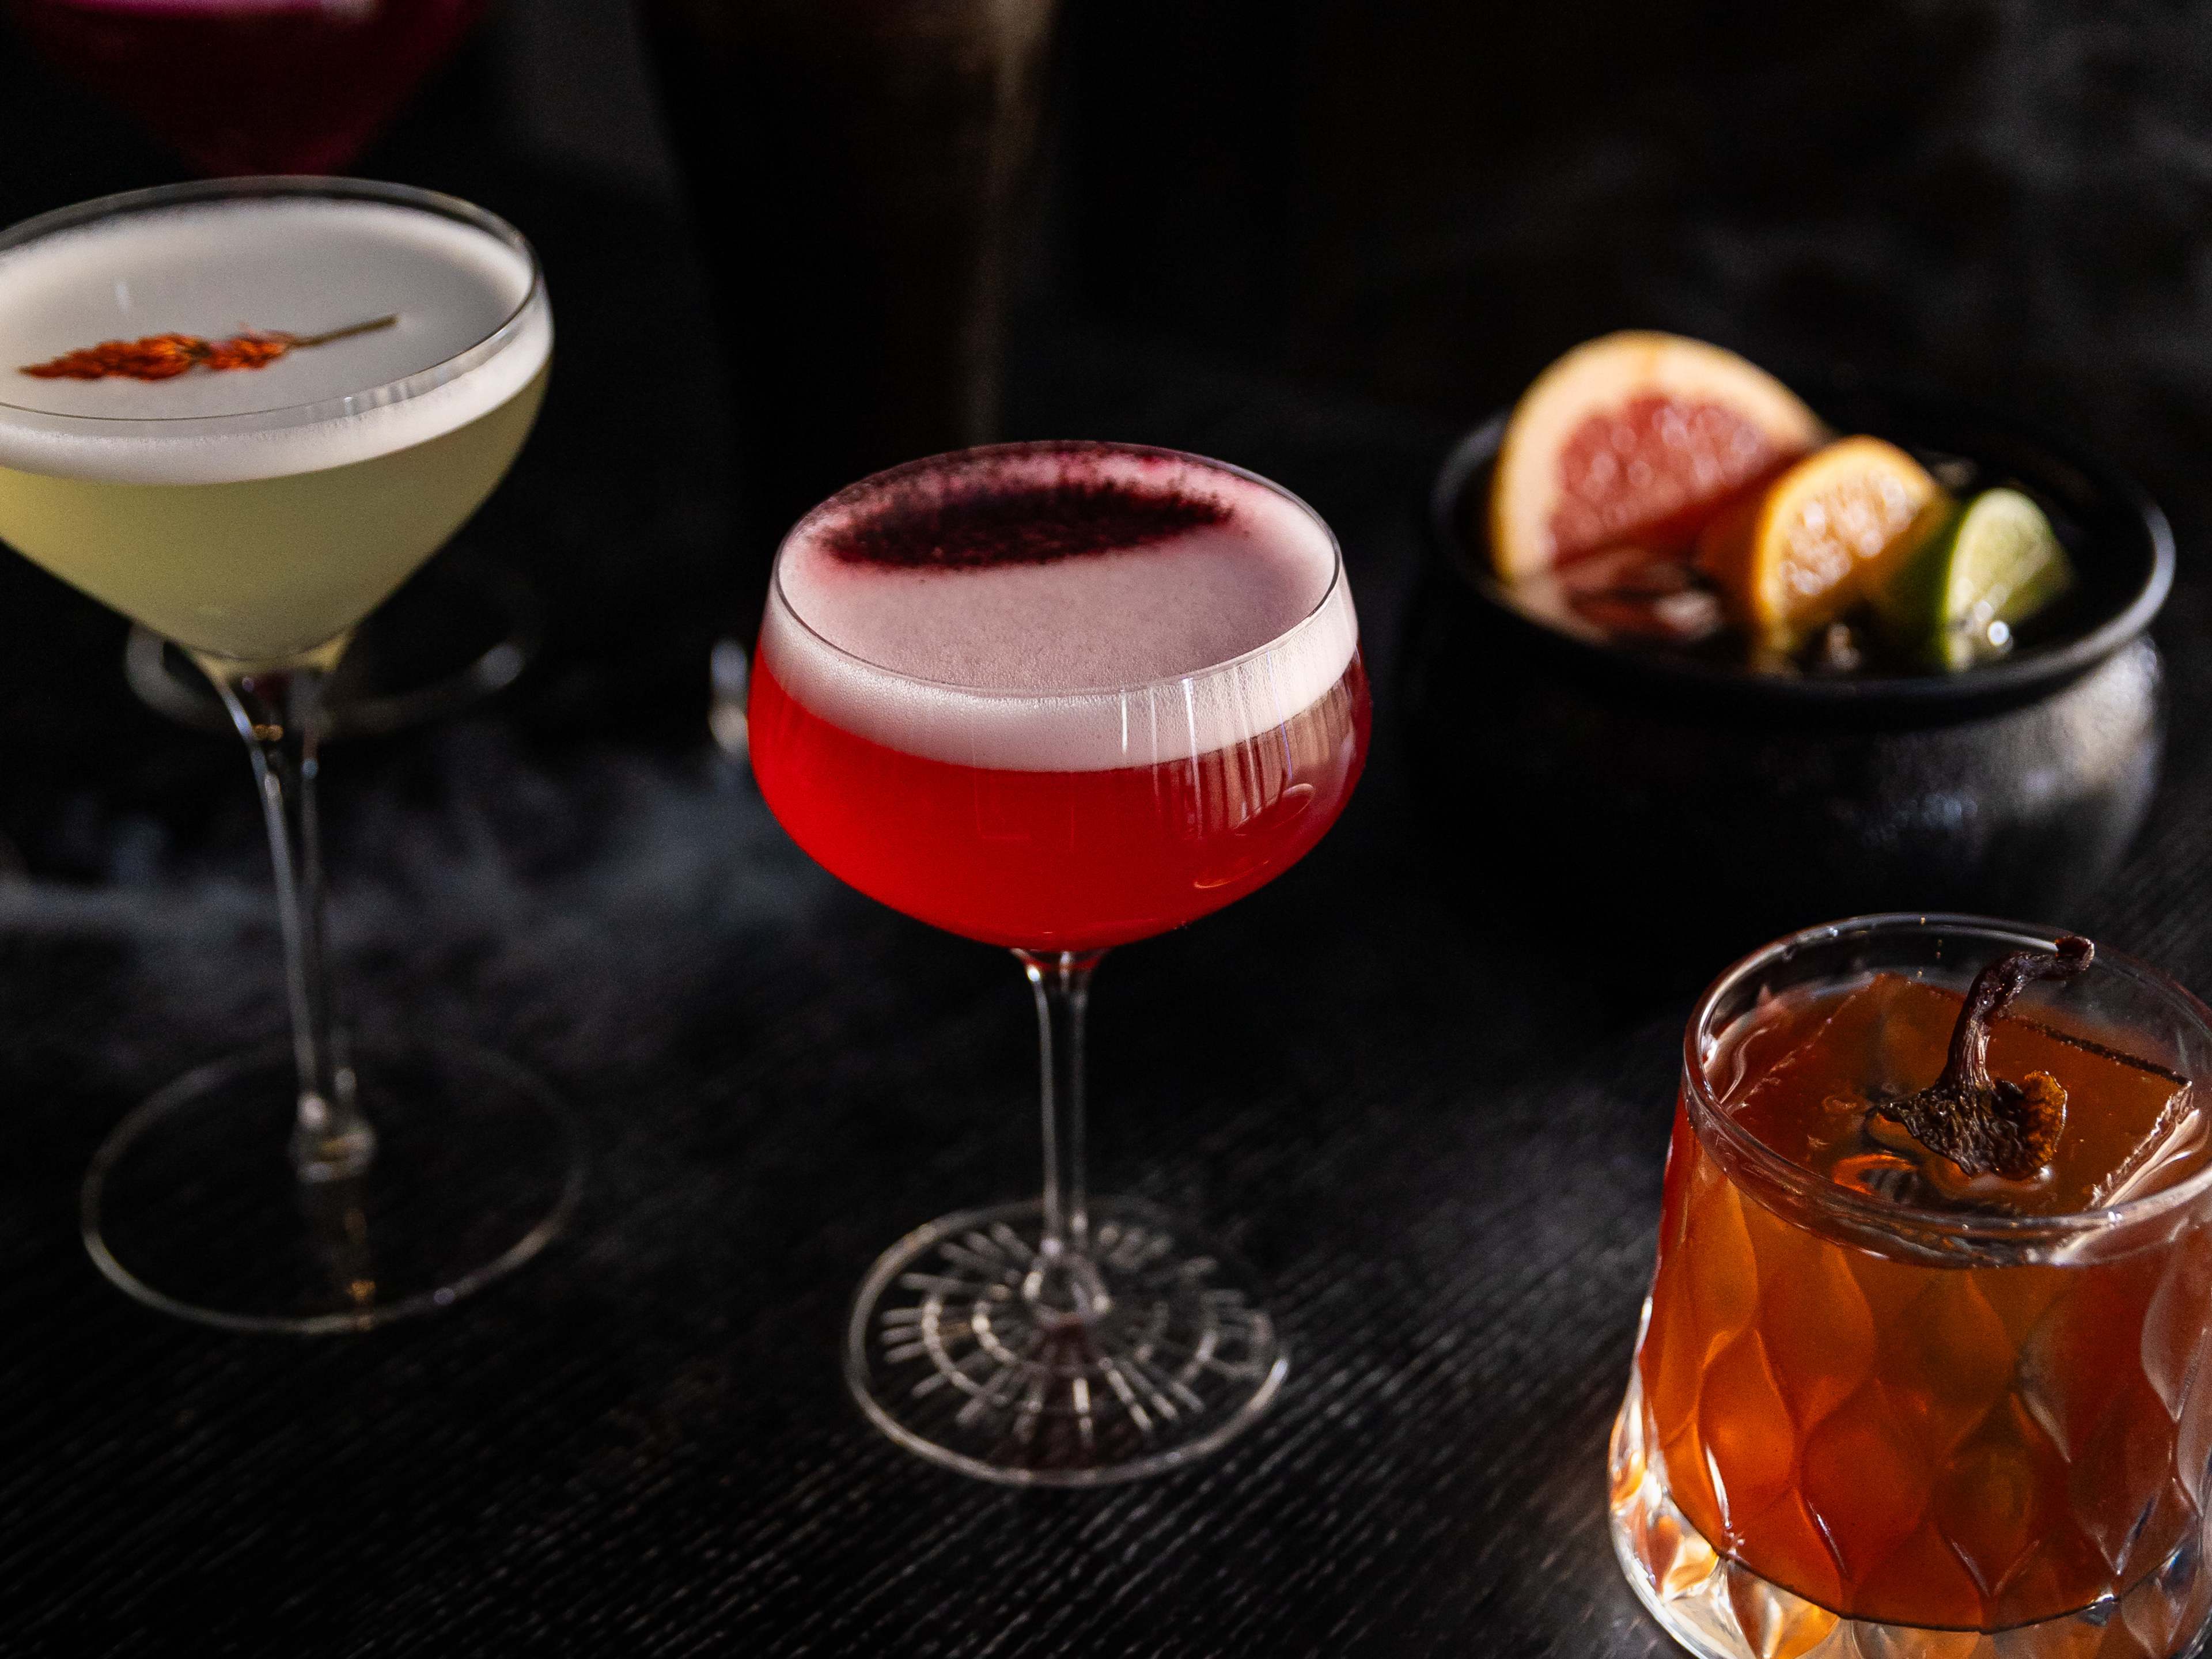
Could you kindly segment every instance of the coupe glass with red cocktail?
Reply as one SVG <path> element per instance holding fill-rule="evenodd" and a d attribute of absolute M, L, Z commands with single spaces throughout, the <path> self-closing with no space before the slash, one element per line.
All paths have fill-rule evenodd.
<path fill-rule="evenodd" d="M 1869 917 L 1793 936 L 1741 963 L 1705 994 L 1689 1025 L 1654 1285 L 1612 1456 L 1613 1540 L 1632 1584 L 1672 1633 L 1700 1655 L 2098 1656 L 2168 1659 L 2196 1640 L 2212 1607 L 2204 1560 L 2208 1462 L 2212 1453 L 2212 1165 L 2197 1079 L 2212 1063 L 2212 1013 L 2142 963 L 2006 923 L 1911 915 Z"/>
<path fill-rule="evenodd" d="M 973 450 L 915 463 L 857 483 L 801 520 L 778 553 L 750 706 L 753 764 L 766 800 L 802 847 L 860 890 L 951 932 L 1013 949 L 1036 990 L 1042 1045 L 1046 1181 L 1041 1201 L 949 1217 L 911 1234 L 879 1261 L 861 1290 L 848 1333 L 848 1379 L 874 1421 L 909 1449 L 975 1475 L 1024 1484 L 1089 1484 L 1170 1468 L 1217 1447 L 1267 1407 L 1285 1369 L 1280 1341 L 1224 1255 L 1145 1206 L 1085 1194 L 1081 1152 L 1083 1018 L 1091 969 L 1107 948 L 1179 927 L 1256 889 L 1310 849 L 1341 811 L 1365 757 L 1370 708 L 1352 605 L 1334 538 L 1310 508 L 1269 483 L 1216 461 L 1119 444 L 1025 444 Z"/>

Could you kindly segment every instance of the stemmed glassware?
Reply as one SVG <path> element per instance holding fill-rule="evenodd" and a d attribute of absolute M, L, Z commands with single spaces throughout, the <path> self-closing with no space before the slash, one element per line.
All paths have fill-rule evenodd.
<path fill-rule="evenodd" d="M 482 18 L 488 0 L 0 0 L 0 15 L 55 69 L 132 116 L 210 177 L 324 173 L 351 166 L 430 73 L 447 60 Z M 512 684 L 539 649 L 544 603 L 529 581 L 464 550 L 438 564 L 363 633 L 325 688 L 325 739 L 375 734 L 447 715 Z M 185 653 L 144 626 L 133 626 L 123 662 L 128 684 L 150 707 L 182 724 L 218 732 L 228 729 L 228 712 Z"/>
<path fill-rule="evenodd" d="M 191 653 L 249 747 L 274 857 L 292 1041 L 216 1062 L 170 1085 L 129 1116 L 98 1152 L 82 1193 L 83 1237 L 100 1268 L 134 1297 L 179 1315 L 234 1329 L 352 1330 L 447 1304 L 542 1249 L 574 1201 L 578 1169 L 566 1114 L 540 1084 L 502 1057 L 429 1039 L 352 1054 L 328 971 L 316 788 L 323 689 L 357 623 L 447 538 L 501 480 L 533 422 L 549 374 L 552 313 L 535 254 L 511 226 L 465 202 L 401 186 L 333 179 L 267 179 L 175 186 L 109 198 L 31 220 L 0 234 L 0 539 Z"/>
<path fill-rule="evenodd" d="M 1012 948 L 1034 992 L 1040 1030 L 1044 1178 L 1039 1200 L 950 1215 L 908 1234 L 878 1261 L 859 1291 L 848 1328 L 846 1377 L 870 1419 L 902 1446 L 966 1474 L 1014 1484 L 1083 1486 L 1146 1474 L 1203 1456 L 1250 1424 L 1274 1398 L 1288 1364 L 1280 1334 L 1233 1255 L 1144 1202 L 1091 1194 L 1083 1162 L 1085 1017 L 1093 970 L 1108 949 L 1180 926 L 1255 890 L 1310 849 L 1341 811 L 1363 764 L 1370 716 L 1354 614 L 1339 550 L 1319 517 L 1275 485 L 1217 461 L 1121 444 L 1028 444 L 969 450 L 893 470 L 847 489 L 802 520 L 779 551 L 751 685 L 751 760 L 767 803 L 804 848 L 861 891 L 951 932 Z"/>

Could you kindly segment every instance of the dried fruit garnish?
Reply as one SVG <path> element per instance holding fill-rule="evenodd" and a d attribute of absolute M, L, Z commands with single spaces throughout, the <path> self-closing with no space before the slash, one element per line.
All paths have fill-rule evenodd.
<path fill-rule="evenodd" d="M 2033 1180 L 2052 1159 L 2065 1119 L 2066 1090 L 2048 1072 L 2033 1072 L 2019 1082 L 1990 1077 L 1986 1060 L 1991 1023 L 2028 984 L 2038 980 L 2073 976 L 2090 966 L 2095 949 L 2088 939 L 2066 935 L 2051 952 L 2017 951 L 2000 959 L 1978 974 L 1964 1000 L 1942 1073 L 1930 1086 L 1898 1100 L 1874 1106 L 1866 1120 L 1867 1133 L 1879 1145 L 1919 1158 L 1925 1173 L 1940 1188 L 1953 1189 L 1965 1179 L 1989 1176 L 2015 1182 Z"/>
<path fill-rule="evenodd" d="M 179 333 L 163 333 L 129 341 L 112 340 L 69 352 L 46 362 L 22 366 L 18 372 L 33 378 L 93 380 L 120 377 L 150 382 L 173 378 L 198 368 L 215 371 L 259 368 L 297 349 L 311 347 L 392 326 L 399 320 L 396 313 L 319 334 L 304 336 L 280 331 L 249 331 L 217 341 Z"/>

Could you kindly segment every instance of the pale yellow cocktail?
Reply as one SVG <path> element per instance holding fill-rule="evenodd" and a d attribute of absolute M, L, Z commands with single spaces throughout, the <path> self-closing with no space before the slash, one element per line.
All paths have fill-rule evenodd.
<path fill-rule="evenodd" d="M 550 315 L 527 254 L 473 227 L 389 203 L 282 197 L 193 203 L 94 222 L 0 252 L 0 540 L 137 621 L 197 652 L 246 662 L 291 659 L 349 630 L 446 541 L 501 479 L 528 432 L 544 391 L 551 341 Z M 248 369 L 195 370 L 171 379 L 41 379 L 23 369 L 101 341 L 157 331 L 216 337 L 249 328 L 305 335 L 388 316 L 395 322 Z M 385 389 L 423 376 L 435 383 L 391 398 Z M 504 331 L 502 348 L 465 359 Z"/>
<path fill-rule="evenodd" d="M 216 684 L 252 756 L 273 854 L 294 1041 L 282 1056 L 252 1049 L 192 1071 L 126 1117 L 97 1153 L 82 1192 L 82 1236 L 100 1271 L 142 1302 L 235 1330 L 345 1331 L 444 1306 L 536 1253 L 574 1203 L 577 1166 L 559 1103 L 501 1056 L 420 1036 L 376 1054 L 351 1051 L 337 1024 L 327 967 L 314 795 L 322 685 L 356 626 L 453 533 L 501 482 L 544 398 L 552 341 L 551 312 L 535 256 L 511 226 L 465 203 L 405 187 L 344 179 L 267 179 L 175 186 L 93 202 L 0 232 L 0 538 L 46 569 L 188 650 Z"/>

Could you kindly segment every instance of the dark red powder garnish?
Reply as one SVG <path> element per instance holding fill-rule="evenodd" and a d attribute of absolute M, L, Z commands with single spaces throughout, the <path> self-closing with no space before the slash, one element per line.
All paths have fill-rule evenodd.
<path fill-rule="evenodd" d="M 1073 476 L 1041 481 L 1012 467 L 1013 476 L 994 483 L 993 467 L 970 467 L 954 473 L 921 467 L 859 487 L 818 533 L 819 545 L 842 562 L 899 568 L 958 569 L 1032 564 L 1138 548 L 1227 521 L 1233 514 L 1227 502 L 1164 483 L 1155 486 L 1123 478 Z"/>

